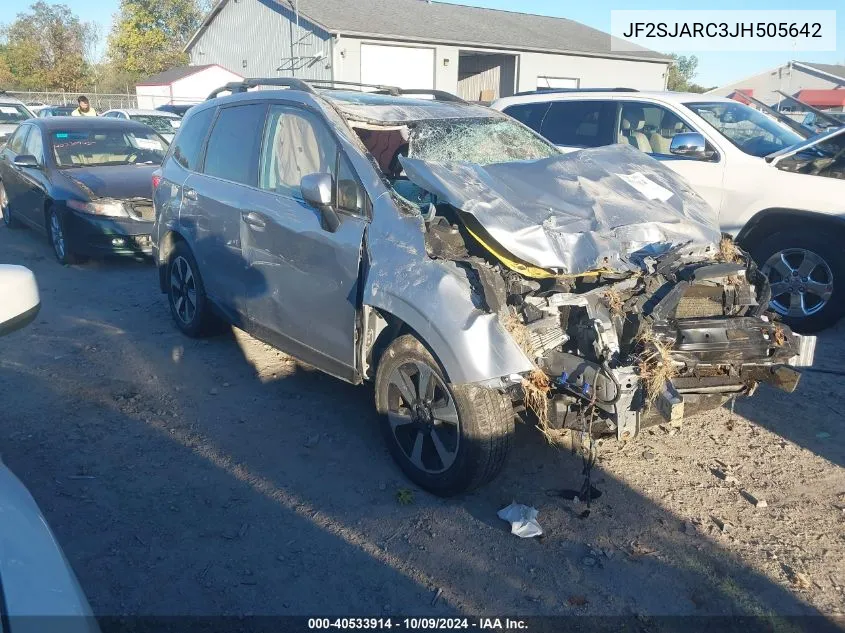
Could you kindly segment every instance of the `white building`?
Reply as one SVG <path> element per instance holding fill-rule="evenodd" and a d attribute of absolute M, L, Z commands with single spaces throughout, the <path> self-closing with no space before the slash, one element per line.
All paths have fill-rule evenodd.
<path fill-rule="evenodd" d="M 135 85 L 139 109 L 153 109 L 161 105 L 195 103 L 205 100 L 211 91 L 229 82 L 243 80 L 242 76 L 216 64 L 206 64 L 208 65 L 176 67 L 153 76 Z"/>
<path fill-rule="evenodd" d="M 670 58 L 644 48 L 635 52 L 611 50 L 611 35 L 571 20 L 419 0 L 298 0 L 298 15 L 289 0 L 219 0 L 186 47 L 193 65 L 216 64 L 249 77 L 293 77 L 445 90 L 469 100 L 486 100 L 544 87 L 630 87 L 640 89 L 663 90 Z"/>
<path fill-rule="evenodd" d="M 708 94 L 729 97 L 733 96 L 741 100 L 743 94 L 751 96 L 769 105 L 775 105 L 784 100 L 784 107 L 792 107 L 777 90 L 795 97 L 810 105 L 821 109 L 840 110 L 845 109 L 845 65 L 836 65 L 793 61 L 780 66 L 711 90 Z"/>

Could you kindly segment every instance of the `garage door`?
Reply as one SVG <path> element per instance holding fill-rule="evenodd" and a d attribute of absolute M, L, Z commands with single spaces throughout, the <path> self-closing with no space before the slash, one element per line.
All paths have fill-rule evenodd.
<path fill-rule="evenodd" d="M 403 88 L 434 89 L 435 50 L 431 48 L 388 46 L 369 44 L 361 44 L 361 82 L 370 84 L 391 85 Z"/>

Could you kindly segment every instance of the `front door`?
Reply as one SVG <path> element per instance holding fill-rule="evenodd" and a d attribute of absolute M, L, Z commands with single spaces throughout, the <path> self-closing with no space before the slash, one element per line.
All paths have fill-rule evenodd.
<path fill-rule="evenodd" d="M 14 133 L 5 146 L 0 151 L 0 175 L 5 193 L 7 203 L 20 220 L 30 221 L 28 217 L 19 210 L 23 188 L 23 181 L 21 175 L 21 169 L 14 164 L 15 157 L 24 153 L 26 138 L 32 126 L 22 124 Z"/>
<path fill-rule="evenodd" d="M 240 322 L 247 313 L 247 307 L 251 298 L 247 295 L 246 280 L 249 271 L 242 252 L 241 235 L 241 216 L 251 192 L 255 191 L 258 180 L 258 160 L 267 106 L 263 102 L 221 108 L 212 128 L 200 173 L 190 173 L 183 186 L 180 222 L 192 236 L 192 247 L 203 278 L 206 294 L 236 322 Z"/>
<path fill-rule="evenodd" d="M 19 179 L 17 187 L 15 207 L 16 212 L 26 218 L 29 222 L 46 230 L 45 220 L 44 205 L 48 183 L 42 134 L 41 130 L 32 125 L 30 132 L 27 136 L 24 148 L 21 154 L 30 155 L 36 158 L 39 167 L 22 167 L 16 172 Z"/>
<path fill-rule="evenodd" d="M 337 377 L 351 378 L 355 364 L 355 332 L 361 251 L 369 204 L 364 189 L 328 127 L 317 114 L 295 106 L 272 105 L 269 112 L 261 155 L 258 191 L 252 191 L 241 217 L 241 231 L 244 255 L 252 271 L 248 277 L 249 317 L 260 330 L 280 335 L 279 345 Z M 305 202 L 299 189 L 302 177 L 313 173 L 330 173 L 335 183 L 334 206 L 341 220 L 335 233 L 322 228 L 320 212 Z"/>
<path fill-rule="evenodd" d="M 676 156 L 670 153 L 671 140 L 676 134 L 701 131 L 695 129 L 676 113 L 663 106 L 645 102 L 622 101 L 617 136 L 618 142 L 630 144 L 665 164 L 686 179 L 692 187 L 714 210 L 718 215 L 723 205 L 725 165 L 726 157 L 715 154 L 713 159 L 695 159 Z"/>

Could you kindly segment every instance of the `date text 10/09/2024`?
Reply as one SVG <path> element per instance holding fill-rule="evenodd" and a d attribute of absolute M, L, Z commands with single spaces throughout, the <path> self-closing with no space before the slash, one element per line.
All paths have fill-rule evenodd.
<path fill-rule="evenodd" d="M 395 629 L 399 630 L 418 631 L 428 630 L 433 631 L 458 630 L 527 630 L 528 626 L 525 620 L 506 618 L 381 618 L 308 618 L 308 630 L 390 630 Z"/>

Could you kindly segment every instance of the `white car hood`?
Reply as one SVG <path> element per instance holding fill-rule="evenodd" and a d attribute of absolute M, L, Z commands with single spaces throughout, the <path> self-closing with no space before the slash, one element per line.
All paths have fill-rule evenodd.
<path fill-rule="evenodd" d="M 845 126 L 813 136 L 805 140 L 766 156 L 765 160 L 774 166 L 781 161 L 800 152 L 808 149 L 819 144 L 827 142 L 831 139 L 840 135 L 845 134 Z"/>

